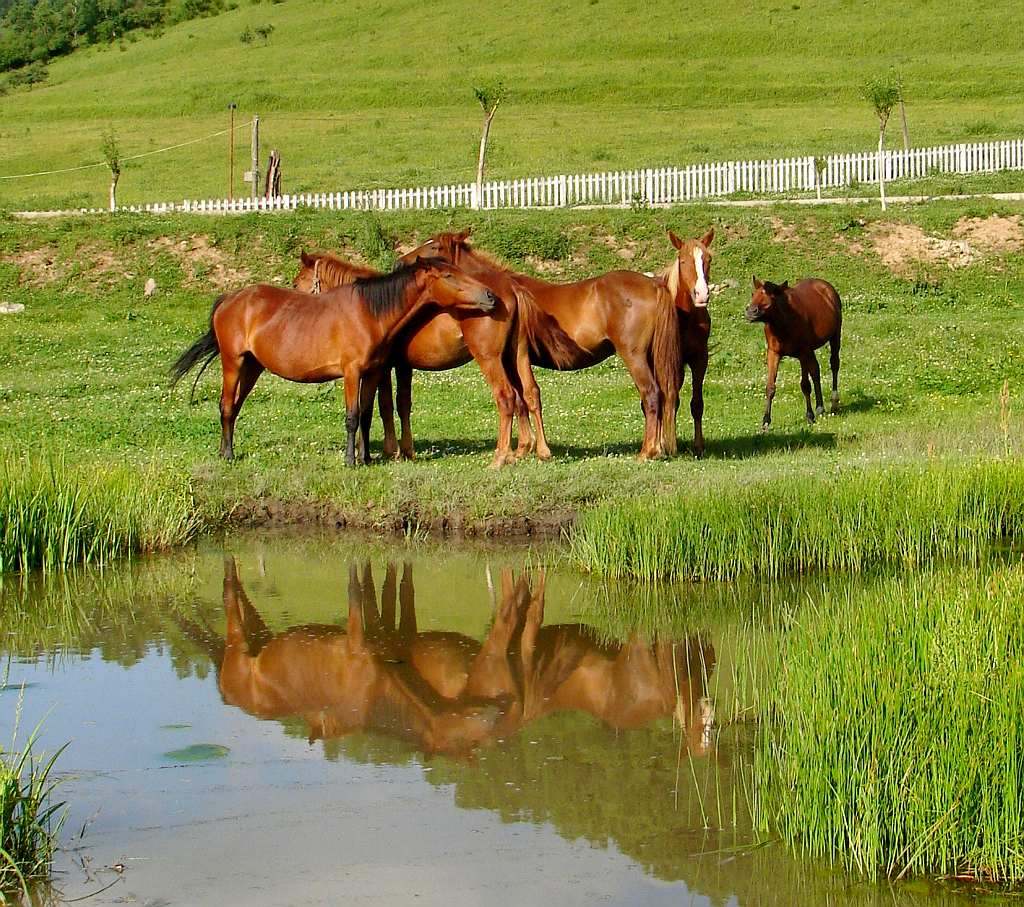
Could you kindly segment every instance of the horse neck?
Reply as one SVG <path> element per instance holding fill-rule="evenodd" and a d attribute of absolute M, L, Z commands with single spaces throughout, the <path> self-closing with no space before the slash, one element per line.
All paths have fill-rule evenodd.
<path fill-rule="evenodd" d="M 785 330 L 792 324 L 795 319 L 795 311 L 790 303 L 788 292 L 784 292 L 782 296 L 774 298 L 774 303 L 766 318 L 766 322 L 774 328 Z"/>
<path fill-rule="evenodd" d="M 419 289 L 412 282 L 403 304 L 382 316 L 375 316 L 382 333 L 382 342 L 387 343 L 391 342 L 428 301 L 427 288 Z"/>

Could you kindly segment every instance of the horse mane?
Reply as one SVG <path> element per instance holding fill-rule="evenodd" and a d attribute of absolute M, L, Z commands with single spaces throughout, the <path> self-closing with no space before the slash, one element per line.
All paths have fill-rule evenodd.
<path fill-rule="evenodd" d="M 367 305 L 376 318 L 381 318 L 403 307 L 409 284 L 414 281 L 417 273 L 427 267 L 448 266 L 448 262 L 435 258 L 421 258 L 409 264 L 403 265 L 391 272 L 369 276 L 358 277 L 351 282 L 361 298 Z"/>
<path fill-rule="evenodd" d="M 380 272 L 371 268 L 350 262 L 332 253 L 324 252 L 308 256 L 319 263 L 319 276 L 323 290 L 330 289 L 355 282 L 357 279 L 378 276 Z"/>

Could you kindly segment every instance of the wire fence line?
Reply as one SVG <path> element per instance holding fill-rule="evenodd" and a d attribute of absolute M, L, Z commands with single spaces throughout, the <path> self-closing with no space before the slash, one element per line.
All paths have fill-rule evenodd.
<path fill-rule="evenodd" d="M 286 194 L 263 197 L 201 199 L 122 206 L 115 210 L 127 212 L 220 214 L 289 211 L 301 208 L 387 211 L 444 209 L 561 208 L 583 206 L 662 206 L 716 198 L 769 196 L 797 192 L 816 192 L 878 183 L 880 169 L 886 182 L 902 179 L 918 179 L 939 174 L 973 174 L 1024 170 L 1024 138 L 906 149 L 814 156 L 693 164 L 682 168 L 670 167 L 550 176 L 409 188 L 358 189 L 332 192 Z M 20 213 L 42 215 L 109 213 L 109 209 L 85 208 L 71 211 Z"/>

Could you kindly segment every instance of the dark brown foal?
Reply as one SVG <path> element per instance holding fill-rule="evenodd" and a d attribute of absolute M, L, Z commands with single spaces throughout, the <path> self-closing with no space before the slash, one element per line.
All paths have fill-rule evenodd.
<path fill-rule="evenodd" d="M 837 414 L 839 401 L 838 386 L 842 317 L 841 300 L 835 288 L 825 280 L 814 278 L 802 279 L 791 288 L 786 281 L 780 285 L 758 279 L 753 277 L 754 290 L 745 314 L 747 322 L 763 322 L 767 346 L 767 364 L 766 403 L 761 431 L 766 431 L 771 423 L 771 412 L 779 363 L 782 357 L 797 358 L 801 364 L 801 389 L 805 397 L 807 422 L 813 423 L 816 415 L 824 414 L 819 365 L 814 352 L 826 343 L 830 343 L 830 362 L 832 377 L 831 412 Z M 812 380 L 816 399 L 816 409 L 812 409 L 810 394 Z"/>

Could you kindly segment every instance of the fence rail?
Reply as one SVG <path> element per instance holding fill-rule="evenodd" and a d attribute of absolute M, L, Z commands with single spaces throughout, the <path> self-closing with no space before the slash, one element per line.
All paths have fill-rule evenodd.
<path fill-rule="evenodd" d="M 877 183 L 880 158 L 876 151 L 818 157 L 810 156 L 769 160 L 733 161 L 664 168 L 540 177 L 485 182 L 479 191 L 474 183 L 413 188 L 353 190 L 337 192 L 288 194 L 266 198 L 211 199 L 120 207 L 119 211 L 160 213 L 182 212 L 212 214 L 279 211 L 306 208 L 391 211 L 465 207 L 477 209 L 652 205 L 668 205 L 740 194 L 754 196 L 817 191 Z M 921 178 L 935 174 L 964 174 L 1024 170 L 1024 139 L 1008 140 L 884 151 L 881 158 L 886 181 Z M 101 213 L 106 209 L 80 209 L 80 213 Z"/>

